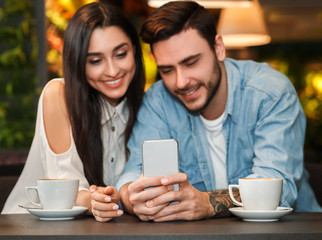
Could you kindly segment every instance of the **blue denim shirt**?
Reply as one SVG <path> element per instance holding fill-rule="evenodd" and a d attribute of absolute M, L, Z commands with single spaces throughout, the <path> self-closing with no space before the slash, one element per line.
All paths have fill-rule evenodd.
<path fill-rule="evenodd" d="M 267 63 L 258 63 L 251 61 L 238 61 L 226 58 L 224 62 L 227 74 L 228 90 L 228 97 L 224 113 L 223 132 L 225 137 L 227 149 L 227 168 L 228 184 L 238 184 L 238 179 L 248 177 L 270 177 L 283 179 L 283 191 L 280 206 L 292 206 L 297 211 L 322 211 L 316 200 L 312 190 L 307 181 L 308 175 L 303 166 L 303 149 L 306 121 L 304 113 L 293 86 L 285 76 L 269 67 Z M 179 171 L 186 173 L 191 184 L 200 191 L 216 191 L 214 173 L 204 126 L 198 114 L 192 114 L 174 97 L 166 89 L 162 81 L 158 81 L 147 91 L 129 142 L 130 157 L 123 173 L 119 179 L 116 186 L 118 190 L 125 184 L 134 181 L 140 177 L 142 170 L 141 144 L 143 140 L 176 138 L 179 144 Z"/>

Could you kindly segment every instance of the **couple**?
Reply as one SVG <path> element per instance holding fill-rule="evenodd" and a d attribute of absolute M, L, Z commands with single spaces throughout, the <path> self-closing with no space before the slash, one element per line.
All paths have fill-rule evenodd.
<path fill-rule="evenodd" d="M 283 192 L 280 205 L 294 207 L 296 211 L 321 211 L 308 182 L 307 172 L 303 168 L 303 147 L 305 131 L 305 117 L 294 88 L 286 77 L 265 64 L 251 61 L 241 61 L 225 58 L 225 49 L 221 36 L 217 35 L 213 19 L 209 12 L 194 2 L 177 1 L 165 4 L 153 13 L 142 26 L 141 38 L 150 45 L 162 79 L 153 85 L 143 97 L 144 77 L 140 44 L 134 28 L 118 9 L 99 3 L 94 3 L 81 7 L 70 21 L 64 37 L 63 60 L 64 79 L 53 79 L 45 87 L 39 101 L 35 136 L 25 167 L 15 187 L 9 197 L 2 213 L 19 213 L 18 204 L 25 204 L 24 187 L 35 183 L 37 178 L 79 178 L 80 184 L 76 205 L 86 206 L 97 221 L 108 221 L 123 214 L 123 210 L 138 217 L 144 221 L 194 220 L 229 215 L 228 209 L 233 206 L 227 190 L 228 184 L 236 184 L 239 178 L 250 177 L 277 177 L 283 179 Z M 141 147 L 142 140 L 176 138 L 179 143 L 179 163 L 180 173 L 164 177 L 146 178 L 142 176 Z M 172 183 L 179 183 L 180 191 L 172 191 Z M 180 203 L 168 205 L 172 200 Z M 152 185 L 158 187 L 144 190 Z"/>

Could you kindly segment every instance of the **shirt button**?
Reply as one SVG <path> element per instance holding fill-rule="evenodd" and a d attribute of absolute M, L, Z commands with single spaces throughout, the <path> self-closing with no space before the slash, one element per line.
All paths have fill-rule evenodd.
<path fill-rule="evenodd" d="M 114 161 L 114 158 L 111 158 L 111 163 L 115 162 Z"/>
<path fill-rule="evenodd" d="M 111 128 L 113 132 L 115 131 L 115 127 L 113 125 Z"/>

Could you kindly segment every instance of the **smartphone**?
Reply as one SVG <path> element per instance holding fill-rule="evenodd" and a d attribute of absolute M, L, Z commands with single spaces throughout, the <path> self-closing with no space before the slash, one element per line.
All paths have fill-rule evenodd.
<path fill-rule="evenodd" d="M 178 147 L 178 143 L 176 139 L 160 139 L 158 140 L 147 140 L 143 141 L 142 146 L 142 157 L 143 175 L 146 177 L 164 176 L 168 176 L 179 172 Z M 174 183 L 174 191 L 179 191 L 179 185 Z"/>

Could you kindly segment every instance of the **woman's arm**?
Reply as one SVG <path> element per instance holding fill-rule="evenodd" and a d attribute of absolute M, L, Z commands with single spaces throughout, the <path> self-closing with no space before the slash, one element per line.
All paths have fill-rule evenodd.
<path fill-rule="evenodd" d="M 59 81 L 52 81 L 46 88 L 43 97 L 43 110 L 44 126 L 48 143 L 52 151 L 56 154 L 64 153 L 69 149 L 71 145 L 70 128 L 70 122 L 68 114 L 67 109 L 65 98 L 64 84 Z"/>

